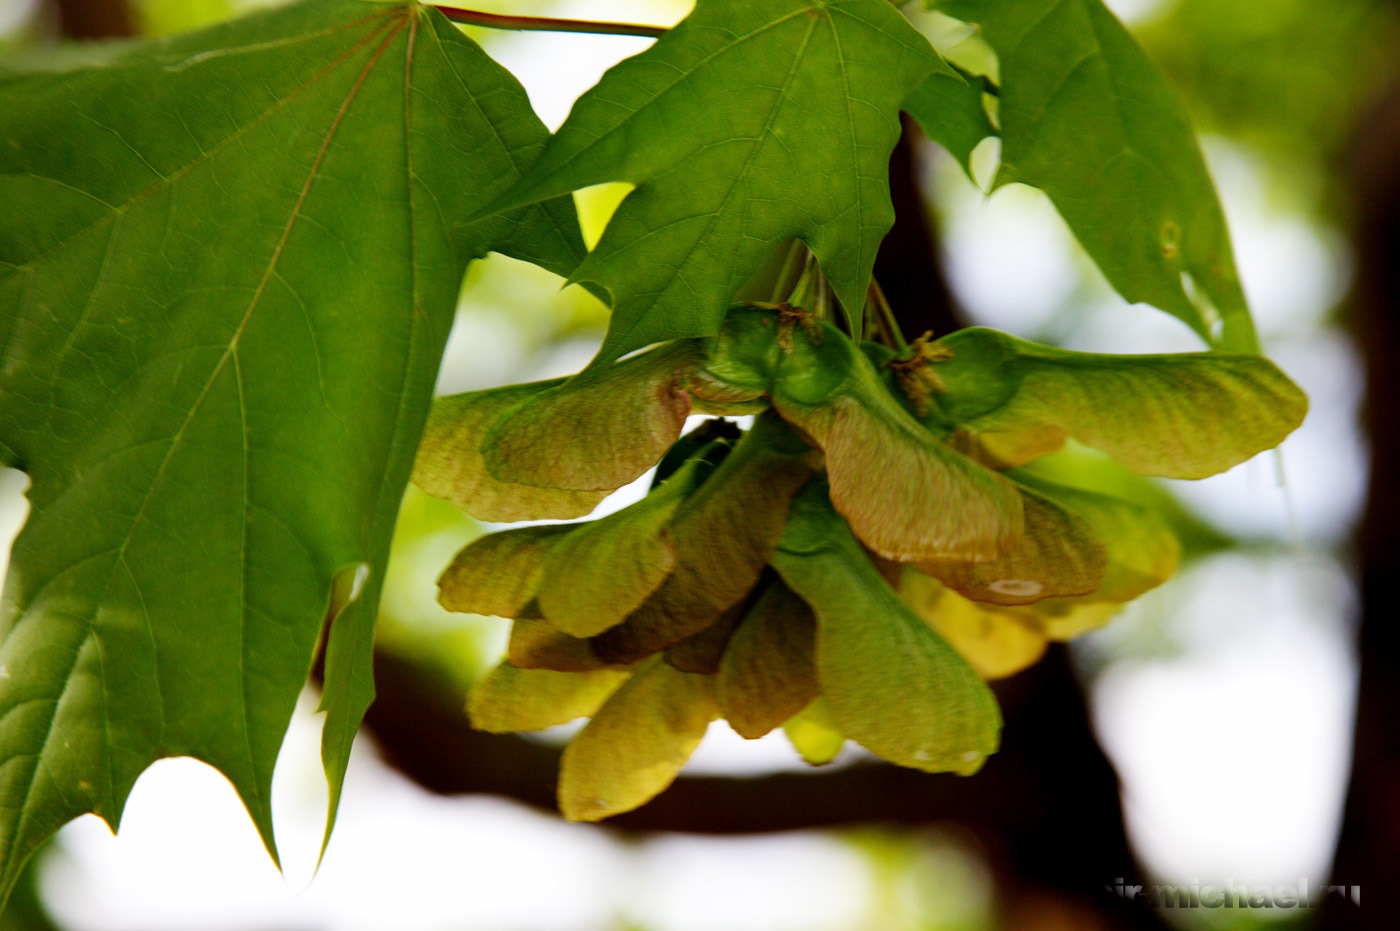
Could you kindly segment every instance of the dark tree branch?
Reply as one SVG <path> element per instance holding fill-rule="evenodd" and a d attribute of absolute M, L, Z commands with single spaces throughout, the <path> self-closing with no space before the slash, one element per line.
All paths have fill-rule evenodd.
<path fill-rule="evenodd" d="M 59 16 L 60 31 L 66 37 L 82 40 L 90 40 L 127 37 L 134 34 L 134 26 L 130 12 L 125 0 L 57 0 L 56 5 Z"/>
<path fill-rule="evenodd" d="M 982 839 L 1000 873 L 1033 890 L 1114 916 L 1109 928 L 1165 928 L 1148 909 L 1115 908 L 1101 888 L 1119 877 L 1135 877 L 1136 869 L 1122 829 L 1116 777 L 1091 734 L 1087 711 L 1062 649 L 1056 649 L 1039 665 L 998 688 L 1007 718 L 1003 749 L 975 777 L 935 776 L 878 763 L 859 764 L 844 769 L 743 778 L 684 776 L 650 804 L 607 821 L 613 830 L 731 835 L 872 824 L 905 825 L 948 823 L 965 826 Z M 463 697 L 435 684 L 418 665 L 382 651 L 376 657 L 376 699 L 365 720 L 387 762 L 425 788 L 440 794 L 492 794 L 553 811 L 559 749 L 514 735 L 492 735 L 470 729 L 462 710 Z"/>
<path fill-rule="evenodd" d="M 1356 282 L 1352 304 L 1352 323 L 1366 362 L 1365 428 L 1370 440 L 1370 472 L 1367 502 L 1359 535 L 1359 566 L 1362 618 L 1358 634 L 1359 677 L 1352 771 L 1331 883 L 1385 889 L 1400 855 L 1400 633 L 1395 621 L 1395 585 L 1400 576 L 1400 432 L 1394 407 L 1400 395 L 1400 324 L 1395 315 L 1400 306 L 1400 75 L 1361 122 L 1350 179 L 1355 207 Z M 1379 928 L 1385 921 L 1331 897 L 1324 908 L 1324 928 Z"/>
<path fill-rule="evenodd" d="M 938 236 L 920 182 L 920 160 L 917 149 L 924 134 L 912 118 L 903 114 L 903 134 L 892 154 L 889 169 L 891 196 L 895 211 L 895 224 L 882 243 L 876 261 L 874 274 L 891 306 L 904 335 L 911 340 L 929 330 L 940 336 L 968 325 L 948 289 L 939 255 Z"/>

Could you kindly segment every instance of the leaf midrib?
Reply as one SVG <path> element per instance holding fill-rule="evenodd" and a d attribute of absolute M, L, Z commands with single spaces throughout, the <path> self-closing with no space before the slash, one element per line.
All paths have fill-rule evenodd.
<path fill-rule="evenodd" d="M 149 488 L 120 546 L 116 550 L 103 590 L 104 598 L 114 579 L 117 566 L 124 566 L 133 578 L 133 587 L 139 592 L 134 576 L 126 562 L 126 553 L 137 528 L 143 521 L 146 510 L 163 480 L 164 473 L 181 442 L 182 435 L 193 421 L 231 357 L 237 370 L 237 350 L 240 339 L 274 272 L 327 152 L 351 105 L 376 65 L 400 33 L 405 22 L 414 21 L 416 32 L 416 18 L 400 16 L 396 28 L 366 64 L 348 92 L 328 130 L 261 281 L 226 349 L 180 427 L 170 440 L 170 447 L 153 477 Z M 53 707 L 23 795 L 24 801 L 13 823 L 14 829 L 7 845 L 5 863 L 10 863 L 35 799 L 34 788 L 55 732 L 54 728 L 61 705 L 72 683 L 72 672 L 81 656 L 80 646 L 60 694 L 53 702 Z M 186 173 L 262 121 L 340 65 L 395 23 L 391 20 L 373 32 L 287 97 L 188 166 L 132 199 L 128 205 Z M 240 668 L 240 703 L 244 726 L 244 746 L 250 773 L 256 770 L 249 734 L 247 679 Z M 245 520 L 242 544 L 244 557 L 241 561 L 240 611 L 247 605 L 247 523 Z M 249 471 L 247 460 L 249 445 L 246 441 L 246 407 L 242 402 L 241 376 L 238 381 L 240 397 L 240 415 L 245 434 L 242 450 L 245 460 L 243 474 L 246 482 Z M 153 654 L 158 652 L 158 642 L 150 625 L 150 613 L 144 611 L 143 615 L 152 643 Z M 251 791 L 258 805 L 263 805 L 261 787 L 255 783 L 241 788 Z M 239 624 L 240 664 L 245 656 L 244 625 Z M 90 642 L 95 635 L 95 617 L 88 621 L 89 630 L 83 642 Z M 29 599 L 30 604 L 47 589 L 45 584 Z M 98 221 L 68 240 L 102 224 Z M 244 508 L 250 507 L 245 483 Z M 94 599 L 94 607 L 102 599 Z"/>

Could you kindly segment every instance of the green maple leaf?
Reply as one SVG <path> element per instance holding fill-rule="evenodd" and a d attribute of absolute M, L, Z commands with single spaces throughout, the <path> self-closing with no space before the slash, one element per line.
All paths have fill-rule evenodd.
<path fill-rule="evenodd" d="M 1127 301 L 1150 303 L 1179 317 L 1211 344 L 1236 351 L 1257 352 L 1257 341 L 1234 261 L 1225 219 L 1189 121 L 1158 69 L 1100 0 L 931 0 L 942 12 L 979 25 L 1000 61 L 1001 166 L 995 184 L 1021 182 L 1044 190 L 1112 285 Z M 1189 275 L 1202 300 L 1194 299 L 1182 281 Z"/>
<path fill-rule="evenodd" d="M 189 754 L 219 767 L 238 790 L 272 851 L 269 780 L 289 717 L 327 622 L 323 756 L 336 804 L 354 730 L 372 695 L 370 639 L 384 561 L 466 262 L 492 247 L 564 272 L 583 254 L 572 214 L 559 203 L 469 225 L 461 222 L 516 178 L 547 138 L 518 84 L 438 14 L 415 4 L 317 0 L 172 40 L 106 49 L 77 66 L 0 77 L 0 461 L 29 473 L 32 514 L 14 546 L 0 616 L 0 899 L 33 849 L 65 821 L 91 810 L 115 825 L 134 780 L 156 758 Z"/>
<path fill-rule="evenodd" d="M 879 242 L 894 220 L 887 182 L 888 157 L 899 135 L 898 109 L 910 91 L 937 69 L 952 73 L 927 42 L 886 0 L 700 0 L 694 13 L 645 52 L 615 67 L 580 100 L 527 177 L 493 206 L 517 206 L 607 181 L 626 181 L 639 186 L 621 204 L 597 246 L 571 278 L 609 291 L 615 314 L 598 360 L 607 361 L 651 342 L 716 333 L 732 296 L 780 243 L 799 237 L 814 250 L 838 297 L 850 313 L 859 313 Z"/>

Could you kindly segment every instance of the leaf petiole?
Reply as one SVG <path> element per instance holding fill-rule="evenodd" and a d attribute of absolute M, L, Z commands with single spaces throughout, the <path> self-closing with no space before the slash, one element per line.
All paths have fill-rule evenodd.
<path fill-rule="evenodd" d="M 442 4 L 430 4 L 448 19 L 455 23 L 505 30 L 562 32 L 630 36 L 649 38 L 658 38 L 666 32 L 668 28 L 639 24 L 589 21 L 567 19 L 497 14 L 459 8 Z"/>
<path fill-rule="evenodd" d="M 867 293 L 867 306 L 869 318 L 873 320 L 882 339 L 889 347 L 896 350 L 901 358 L 908 354 L 910 347 L 905 338 L 894 314 L 879 284 L 872 278 Z"/>

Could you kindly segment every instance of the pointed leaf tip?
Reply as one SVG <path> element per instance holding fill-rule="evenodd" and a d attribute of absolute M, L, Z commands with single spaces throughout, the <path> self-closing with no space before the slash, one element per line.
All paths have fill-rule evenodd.
<path fill-rule="evenodd" d="M 499 223 L 457 228 L 442 219 L 463 216 L 516 178 L 548 138 L 517 81 L 449 23 L 415 4 L 320 0 L 261 11 L 197 32 L 42 62 L 31 74 L 7 67 L 0 91 L 0 192 L 0 457 L 29 471 L 33 509 L 12 554 L 0 618 L 0 715 L 7 729 L 0 764 L 0 899 L 32 852 L 64 822 L 92 809 L 116 824 L 134 780 L 156 758 L 187 752 L 219 768 L 240 792 L 260 833 L 271 839 L 270 789 L 274 764 L 324 627 L 333 573 L 360 562 L 372 568 L 358 599 L 342 591 L 326 645 L 322 758 L 334 814 L 356 727 L 373 696 L 372 634 L 383 567 L 467 261 L 494 248 L 567 271 L 580 251 L 566 201 L 536 206 Z"/>

